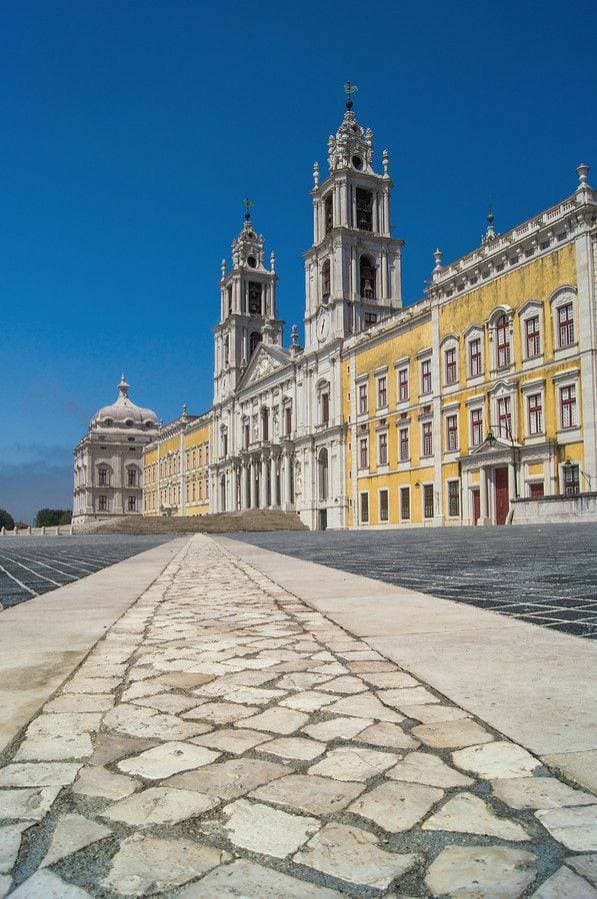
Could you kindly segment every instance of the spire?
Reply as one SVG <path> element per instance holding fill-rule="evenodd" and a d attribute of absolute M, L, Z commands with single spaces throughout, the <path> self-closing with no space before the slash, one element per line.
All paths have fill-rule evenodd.
<path fill-rule="evenodd" d="M 126 381 L 124 371 L 122 374 L 121 380 L 118 386 L 119 397 L 123 399 L 128 398 L 128 391 L 130 386 Z"/>
<path fill-rule="evenodd" d="M 264 239 L 261 235 L 257 235 L 253 229 L 251 218 L 251 209 L 255 203 L 245 196 L 243 203 L 245 209 L 243 227 L 239 235 L 232 244 L 232 255 L 234 267 L 247 265 L 251 268 L 263 268 L 264 261 L 263 256 Z"/>
<path fill-rule="evenodd" d="M 245 212 L 244 217 L 246 222 L 250 222 L 251 218 L 251 209 L 254 204 L 252 200 L 247 197 L 245 197 L 243 201 Z"/>
<path fill-rule="evenodd" d="M 340 169 L 352 167 L 358 171 L 373 173 L 372 164 L 372 133 L 370 129 L 364 130 L 358 122 L 354 113 L 352 97 L 358 88 L 347 80 L 344 88 L 346 95 L 346 109 L 343 119 L 335 136 L 331 135 L 328 141 L 328 156 L 330 172 Z"/>

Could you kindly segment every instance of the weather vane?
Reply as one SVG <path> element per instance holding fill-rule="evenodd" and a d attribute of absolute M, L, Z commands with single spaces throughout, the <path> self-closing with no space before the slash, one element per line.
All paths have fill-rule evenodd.
<path fill-rule="evenodd" d="M 352 95 L 358 91 L 358 87 L 349 81 L 348 80 L 345 84 L 344 88 L 347 99 L 346 100 L 346 109 L 351 110 L 353 106 Z"/>
<path fill-rule="evenodd" d="M 245 220 L 249 221 L 251 217 L 251 213 L 250 211 L 254 204 L 249 198 L 245 197 L 243 203 L 245 210 Z"/>

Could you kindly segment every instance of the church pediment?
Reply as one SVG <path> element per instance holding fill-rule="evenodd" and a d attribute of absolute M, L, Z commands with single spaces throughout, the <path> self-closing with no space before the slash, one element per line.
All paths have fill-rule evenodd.
<path fill-rule="evenodd" d="M 286 363 L 285 361 L 275 357 L 268 347 L 262 344 L 258 348 L 251 360 L 239 383 L 239 389 L 245 389 L 258 383 L 277 371 L 283 369 Z"/>

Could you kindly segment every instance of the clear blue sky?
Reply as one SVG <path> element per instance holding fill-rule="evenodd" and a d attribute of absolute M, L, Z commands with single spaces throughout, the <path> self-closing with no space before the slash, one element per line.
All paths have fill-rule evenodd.
<path fill-rule="evenodd" d="M 210 407 L 212 383 L 212 328 L 217 320 L 219 267 L 242 223 L 242 196 L 254 198 L 253 222 L 277 255 L 280 312 L 289 325 L 302 319 L 304 282 L 301 254 L 311 242 L 310 192 L 314 159 L 325 164 L 327 135 L 336 130 L 343 112 L 342 84 L 347 78 L 359 84 L 355 107 L 361 123 L 373 129 L 377 157 L 388 146 L 394 182 L 393 230 L 407 242 L 404 286 L 407 303 L 420 298 L 438 244 L 446 262 L 478 245 L 488 201 L 494 202 L 497 230 L 505 230 L 574 191 L 579 161 L 597 166 L 595 35 L 597 8 L 592 2 L 422 4 L 411 0 L 367 6 L 356 2 L 167 3 L 136 2 L 30 3 L 3 4 L 0 43 L 1 163 L 0 316 L 0 505 L 27 519 L 40 505 L 70 506 L 70 453 L 97 407 L 112 401 L 123 368 L 135 399 L 167 419 L 177 415 L 184 401 L 194 413 Z"/>

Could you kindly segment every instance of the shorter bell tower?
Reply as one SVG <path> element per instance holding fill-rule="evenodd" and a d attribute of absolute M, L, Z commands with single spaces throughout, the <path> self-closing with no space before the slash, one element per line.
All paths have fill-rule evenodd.
<path fill-rule="evenodd" d="M 227 271 L 226 260 L 222 260 L 222 273 L 220 282 L 221 304 L 220 320 L 215 329 L 214 366 L 214 403 L 223 402 L 234 392 L 251 357 L 265 335 L 267 342 L 282 346 L 283 322 L 277 318 L 276 289 L 278 278 L 275 272 L 275 254 L 271 253 L 269 270 L 264 263 L 264 239 L 254 231 L 251 218 L 251 201 L 244 199 L 245 213 L 243 229 L 232 245 L 232 269 Z"/>

